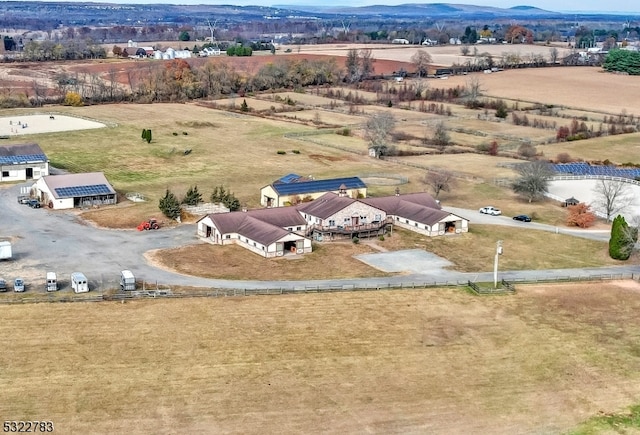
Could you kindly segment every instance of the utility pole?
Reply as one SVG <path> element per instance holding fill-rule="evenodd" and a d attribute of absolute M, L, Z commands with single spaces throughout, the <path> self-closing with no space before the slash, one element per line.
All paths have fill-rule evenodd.
<path fill-rule="evenodd" d="M 496 246 L 496 250 L 494 264 L 494 288 L 497 289 L 498 273 L 498 260 L 500 255 L 502 255 L 503 251 L 502 244 L 502 240 L 498 240 Z"/>

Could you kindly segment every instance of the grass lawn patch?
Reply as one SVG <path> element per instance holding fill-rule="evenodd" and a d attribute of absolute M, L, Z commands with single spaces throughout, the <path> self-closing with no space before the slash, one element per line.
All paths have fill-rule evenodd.
<path fill-rule="evenodd" d="M 392 275 L 370 267 L 352 256 L 375 251 L 365 244 L 355 244 L 349 241 L 329 244 L 314 244 L 312 253 L 294 257 L 264 258 L 236 245 L 225 246 L 206 244 L 199 244 L 176 249 L 157 251 L 147 254 L 151 261 L 165 268 L 190 275 L 212 278 L 230 279 L 279 280 L 294 280 L 365 277 L 372 276 L 388 276 Z"/>

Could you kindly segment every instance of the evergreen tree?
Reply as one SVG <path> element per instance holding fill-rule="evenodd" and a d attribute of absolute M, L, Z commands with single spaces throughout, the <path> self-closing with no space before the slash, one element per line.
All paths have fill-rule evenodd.
<path fill-rule="evenodd" d="M 182 201 L 182 204 L 190 205 L 194 206 L 199 204 L 202 200 L 202 196 L 198 189 L 197 185 L 194 186 L 189 188 L 187 192 Z"/>
<path fill-rule="evenodd" d="M 247 105 L 246 99 L 243 99 L 243 101 L 241 105 L 241 111 L 244 112 L 248 112 L 249 110 L 248 103 Z"/>
<path fill-rule="evenodd" d="M 234 193 L 229 192 L 225 196 L 222 201 L 223 204 L 231 211 L 236 211 L 240 209 L 241 205 L 239 199 L 235 197 Z"/>
<path fill-rule="evenodd" d="M 167 189 L 164 197 L 160 199 L 159 204 L 159 208 L 165 216 L 171 219 L 176 219 L 180 217 L 180 204 L 176 196 L 168 189 Z"/>
<path fill-rule="evenodd" d="M 623 216 L 619 215 L 613 220 L 611 231 L 611 235 L 609 243 L 609 254 L 611 258 L 621 260 L 626 260 L 630 257 L 638 237 L 638 230 L 629 226 Z"/>
<path fill-rule="evenodd" d="M 148 130 L 144 129 L 143 128 L 141 138 L 144 140 L 146 140 L 147 135 L 147 131 Z"/>

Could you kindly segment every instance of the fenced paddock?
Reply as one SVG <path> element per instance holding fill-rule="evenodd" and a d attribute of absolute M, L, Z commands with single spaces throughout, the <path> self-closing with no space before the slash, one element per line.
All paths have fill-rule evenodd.
<path fill-rule="evenodd" d="M 191 298 L 204 297 L 215 298 L 226 297 L 283 295 L 315 293 L 387 291 L 413 289 L 418 290 L 456 287 L 461 288 L 470 288 L 478 294 L 505 293 L 511 294 L 515 293 L 515 283 L 522 284 L 611 281 L 620 280 L 639 280 L 639 275 L 631 273 L 619 274 L 581 275 L 567 275 L 531 277 L 511 277 L 501 280 L 501 288 L 496 290 L 484 288 L 477 283 L 469 280 L 423 281 L 375 283 L 360 285 L 353 284 L 275 287 L 269 288 L 215 288 L 187 290 L 181 290 L 156 283 L 146 283 L 139 280 L 136 291 L 119 292 L 107 291 L 101 292 L 93 290 L 89 293 L 81 294 L 55 292 L 23 293 L 18 294 L 8 293 L 0 296 L 0 304 L 56 303 L 118 301 L 142 299 L 169 298 Z"/>

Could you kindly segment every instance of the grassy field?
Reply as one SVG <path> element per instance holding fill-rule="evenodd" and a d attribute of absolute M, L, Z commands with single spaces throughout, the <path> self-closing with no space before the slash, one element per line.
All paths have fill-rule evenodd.
<path fill-rule="evenodd" d="M 640 334 L 638 283 L 632 282 L 519 286 L 517 295 L 505 297 L 479 297 L 454 289 L 203 299 L 151 300 L 121 303 L 34 304 L 3 307 L 0 361 L 1 414 L 5 420 L 52 420 L 59 433 L 318 433 L 562 433 L 599 412 L 613 413 L 640 399 L 640 354 L 637 342 Z"/>

